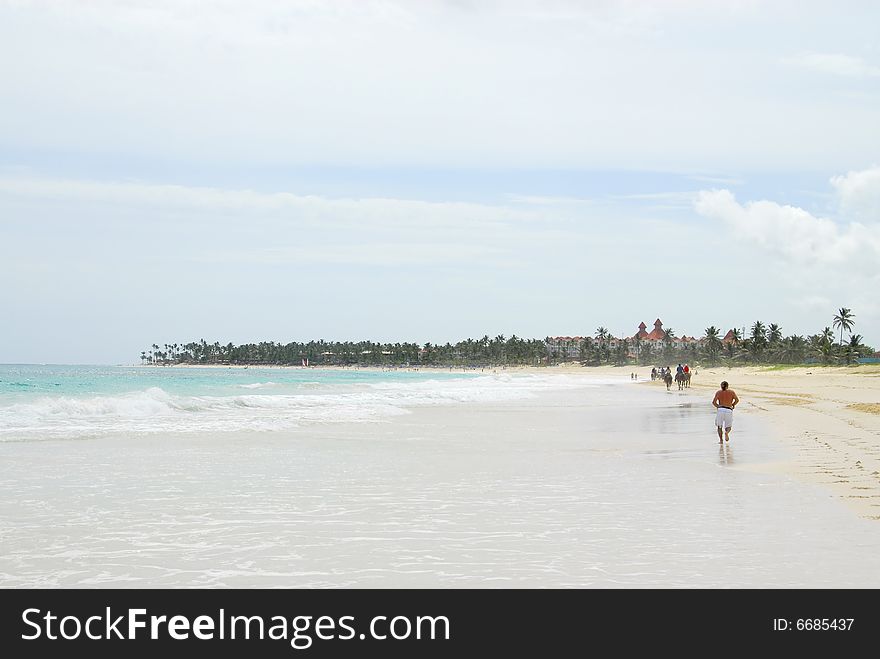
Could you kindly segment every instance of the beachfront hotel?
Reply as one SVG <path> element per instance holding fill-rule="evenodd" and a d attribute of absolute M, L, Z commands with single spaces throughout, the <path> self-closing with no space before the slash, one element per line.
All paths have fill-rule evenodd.
<path fill-rule="evenodd" d="M 626 341 L 629 357 L 636 357 L 632 349 L 637 345 L 640 352 L 649 351 L 658 351 L 668 345 L 678 348 L 702 345 L 704 339 L 694 336 L 670 337 L 664 329 L 661 319 L 657 318 L 651 331 L 647 332 L 647 326 L 643 321 L 639 324 L 637 332 L 633 336 L 625 337 L 615 337 L 609 334 L 603 337 L 566 336 L 546 337 L 545 342 L 548 354 L 562 360 L 579 359 L 584 341 L 589 341 L 599 345 L 605 345 L 613 351 Z M 725 338 L 732 335 L 732 329 Z"/>
<path fill-rule="evenodd" d="M 654 327 L 651 332 L 647 332 L 647 327 L 645 323 L 641 322 L 638 330 L 631 340 L 638 340 L 642 346 L 646 346 L 652 348 L 663 345 L 668 342 L 680 346 L 695 343 L 699 344 L 703 341 L 694 336 L 670 337 L 663 328 L 663 323 L 658 317 L 654 322 Z"/>

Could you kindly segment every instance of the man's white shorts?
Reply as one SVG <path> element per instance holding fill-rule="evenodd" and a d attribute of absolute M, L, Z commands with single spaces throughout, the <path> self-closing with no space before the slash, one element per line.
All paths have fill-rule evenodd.
<path fill-rule="evenodd" d="M 728 429 L 732 428 L 732 420 L 733 410 L 726 408 L 719 407 L 717 410 L 715 423 L 716 427 Z"/>

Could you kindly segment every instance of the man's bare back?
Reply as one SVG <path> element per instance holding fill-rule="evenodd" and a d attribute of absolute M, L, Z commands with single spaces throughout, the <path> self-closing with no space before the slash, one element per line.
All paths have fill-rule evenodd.
<path fill-rule="evenodd" d="M 739 400 L 735 392 L 729 388 L 727 381 L 721 382 L 721 389 L 717 391 L 713 399 L 713 405 L 716 409 L 716 419 L 715 423 L 719 438 L 719 443 L 725 441 L 729 441 L 729 434 L 732 428 L 732 412 Z"/>
<path fill-rule="evenodd" d="M 716 393 L 712 404 L 716 407 L 723 407 L 733 409 L 739 400 L 734 390 L 727 388 L 729 389 L 719 389 Z"/>

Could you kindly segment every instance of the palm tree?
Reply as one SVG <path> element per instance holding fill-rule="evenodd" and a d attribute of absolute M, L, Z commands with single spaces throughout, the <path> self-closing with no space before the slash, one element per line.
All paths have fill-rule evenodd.
<path fill-rule="evenodd" d="M 771 352 L 773 358 L 783 363 L 788 363 L 795 364 L 803 361 L 806 349 L 806 340 L 801 336 L 793 335 L 783 339 L 777 343 Z"/>
<path fill-rule="evenodd" d="M 663 356 L 665 360 L 670 361 L 675 358 L 673 346 L 675 335 L 675 330 L 669 327 L 663 329 L 665 336 L 663 340 L 664 349 Z"/>
<path fill-rule="evenodd" d="M 845 347 L 844 356 L 846 364 L 850 364 L 857 361 L 864 349 L 864 347 L 861 342 L 863 337 L 859 334 L 852 334 L 850 338 L 849 344 Z"/>
<path fill-rule="evenodd" d="M 597 354 L 599 363 L 609 360 L 610 355 L 609 340 L 611 336 L 608 330 L 603 325 L 596 329 Z"/>
<path fill-rule="evenodd" d="M 584 337 L 581 342 L 579 354 L 580 358 L 583 363 L 593 363 L 594 359 L 593 340 L 589 337 Z"/>
<path fill-rule="evenodd" d="M 756 321 L 751 328 L 751 333 L 750 337 L 755 345 L 760 348 L 766 345 L 767 338 L 766 333 L 767 331 L 764 325 L 761 321 Z"/>
<path fill-rule="evenodd" d="M 849 308 L 840 308 L 838 312 L 833 319 L 833 327 L 840 328 L 840 346 L 843 347 L 843 333 L 845 329 L 849 333 L 854 325 L 854 315 Z"/>
<path fill-rule="evenodd" d="M 781 329 L 779 325 L 772 322 L 768 327 L 767 334 L 767 338 L 770 345 L 774 346 L 780 342 L 783 337 Z"/>
<path fill-rule="evenodd" d="M 750 335 L 748 339 L 748 349 L 754 362 L 760 361 L 767 343 L 767 329 L 761 321 L 757 321 L 752 325 Z"/>
<path fill-rule="evenodd" d="M 719 329 L 713 325 L 705 329 L 704 340 L 705 349 L 707 357 L 713 365 L 717 360 L 717 356 L 722 347 L 722 343 L 719 337 Z"/>
<path fill-rule="evenodd" d="M 833 342 L 834 334 L 831 328 L 826 326 L 820 334 L 811 337 L 812 350 L 821 360 L 825 364 L 830 364 L 833 360 L 834 347 Z"/>
<path fill-rule="evenodd" d="M 627 361 L 629 345 L 628 347 L 628 341 L 625 337 L 624 339 L 618 341 L 615 347 L 615 363 L 618 365 L 624 365 Z"/>

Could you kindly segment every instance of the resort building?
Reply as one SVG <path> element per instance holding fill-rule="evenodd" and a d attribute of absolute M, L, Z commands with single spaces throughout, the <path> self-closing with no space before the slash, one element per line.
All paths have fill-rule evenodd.
<path fill-rule="evenodd" d="M 650 333 L 646 331 L 647 327 L 644 322 L 641 322 L 639 326 L 639 330 L 633 338 L 637 338 L 644 343 L 656 343 L 665 341 L 667 339 L 667 335 L 663 328 L 663 323 L 659 318 L 654 321 L 654 327 Z"/>
<path fill-rule="evenodd" d="M 581 346 L 585 337 L 577 336 L 572 337 L 568 336 L 560 336 L 558 337 L 547 337 L 545 340 L 545 345 L 549 356 L 564 360 L 573 359 L 578 359 L 580 356 Z"/>
<path fill-rule="evenodd" d="M 638 325 L 638 330 L 633 336 L 631 341 L 638 344 L 640 352 L 645 350 L 652 351 L 659 351 L 668 344 L 677 348 L 686 348 L 691 347 L 696 348 L 702 344 L 702 340 L 694 336 L 684 335 L 680 337 L 670 337 L 664 328 L 661 319 L 657 318 L 654 322 L 654 328 L 648 333 L 646 324 L 642 322 Z"/>
<path fill-rule="evenodd" d="M 668 345 L 676 349 L 689 349 L 696 350 L 702 345 L 703 339 L 692 336 L 670 337 L 664 328 L 661 319 L 657 318 L 654 322 L 652 331 L 648 331 L 647 325 L 643 322 L 639 324 L 637 332 L 631 336 L 618 338 L 608 334 L 603 341 L 595 337 L 583 336 L 566 336 L 546 337 L 545 342 L 547 354 L 550 358 L 562 360 L 576 360 L 581 358 L 582 347 L 585 341 L 589 341 L 594 345 L 604 345 L 610 349 L 615 350 L 626 341 L 627 354 L 631 359 L 648 352 L 660 352 Z"/>

